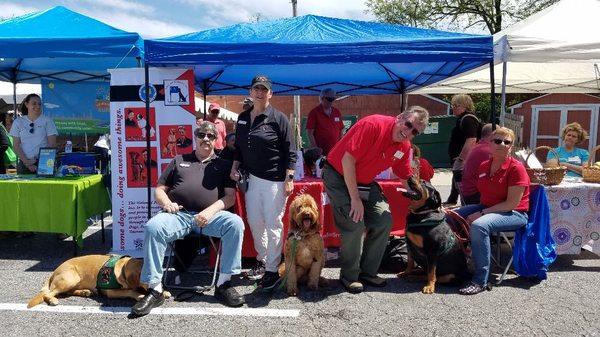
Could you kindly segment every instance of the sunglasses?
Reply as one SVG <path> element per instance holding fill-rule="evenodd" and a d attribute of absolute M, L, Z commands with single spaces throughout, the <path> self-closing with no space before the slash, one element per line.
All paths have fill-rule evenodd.
<path fill-rule="evenodd" d="M 331 103 L 335 101 L 337 99 L 334 97 L 323 97 L 323 99 L 325 99 L 327 101 Z"/>
<path fill-rule="evenodd" d="M 34 123 L 30 123 L 29 125 L 31 129 L 29 131 L 32 135 L 34 132 Z"/>
<path fill-rule="evenodd" d="M 414 126 L 413 123 L 409 121 L 405 121 L 404 125 L 408 128 L 413 130 L 411 131 L 414 137 L 418 136 L 420 134 L 420 130 L 419 132 Z"/>
<path fill-rule="evenodd" d="M 504 140 L 500 139 L 493 139 L 493 142 L 498 145 L 502 144 L 503 142 L 505 146 L 506 145 L 511 145 L 513 141 L 505 139 Z"/>
<path fill-rule="evenodd" d="M 196 137 L 200 139 L 204 139 L 205 137 L 212 141 L 216 139 L 216 135 L 215 135 L 211 133 L 198 132 L 197 134 L 196 132 Z"/>

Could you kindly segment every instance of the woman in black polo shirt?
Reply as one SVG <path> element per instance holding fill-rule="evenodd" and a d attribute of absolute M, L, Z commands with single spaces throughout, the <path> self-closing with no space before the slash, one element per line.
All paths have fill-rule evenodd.
<path fill-rule="evenodd" d="M 272 288 L 279 280 L 277 270 L 281 260 L 283 223 L 282 219 L 287 198 L 293 191 L 293 182 L 296 154 L 289 122 L 285 115 L 271 106 L 268 102 L 272 96 L 272 82 L 265 76 L 256 76 L 252 81 L 250 95 L 254 103 L 252 108 L 241 113 L 237 120 L 234 159 L 230 177 L 237 182 L 240 177 L 238 171 L 240 167 L 249 173 L 249 186 L 245 195 L 247 219 L 252 233 L 257 254 L 257 265 L 245 275 L 251 279 L 262 279 L 259 285 L 266 289 Z"/>

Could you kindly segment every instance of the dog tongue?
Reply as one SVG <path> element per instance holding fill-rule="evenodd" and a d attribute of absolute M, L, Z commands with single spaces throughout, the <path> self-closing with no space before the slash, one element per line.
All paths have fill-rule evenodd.
<path fill-rule="evenodd" d="M 310 227 L 311 223 L 311 220 L 309 219 L 303 219 L 303 226 L 306 228 Z"/>

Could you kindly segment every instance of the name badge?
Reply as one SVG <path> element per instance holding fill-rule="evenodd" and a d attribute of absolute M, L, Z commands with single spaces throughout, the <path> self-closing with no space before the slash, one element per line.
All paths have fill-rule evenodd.
<path fill-rule="evenodd" d="M 339 122 L 340 120 L 340 118 L 339 117 L 335 117 L 334 120 L 335 122 Z"/>
<path fill-rule="evenodd" d="M 242 120 L 238 120 L 238 124 L 245 125 L 247 124 L 246 121 Z"/>
<path fill-rule="evenodd" d="M 575 156 L 576 157 L 570 157 L 566 160 L 570 163 L 582 164 L 581 163 L 581 159 L 579 157 Z"/>
<path fill-rule="evenodd" d="M 181 167 L 187 168 L 190 167 L 190 164 L 188 163 L 183 162 L 178 165 Z"/>
<path fill-rule="evenodd" d="M 479 176 L 479 178 L 485 177 L 486 175 L 486 173 L 481 173 Z"/>
<path fill-rule="evenodd" d="M 394 157 L 398 159 L 401 159 L 404 155 L 404 153 L 398 150 L 398 151 L 395 152 Z"/>

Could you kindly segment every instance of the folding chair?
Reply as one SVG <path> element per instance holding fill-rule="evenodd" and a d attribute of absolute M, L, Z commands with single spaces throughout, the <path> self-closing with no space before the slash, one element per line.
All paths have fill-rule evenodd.
<path fill-rule="evenodd" d="M 173 242 L 169 243 L 169 251 L 165 270 L 163 274 L 163 284 L 165 288 L 179 290 L 201 294 L 215 287 L 221 252 L 221 242 L 215 243 L 215 240 L 211 237 L 193 232 L 184 238 Z M 208 269 L 198 270 L 188 270 L 196 256 L 199 250 L 202 254 L 202 249 L 212 249 L 215 254 L 214 266 L 212 270 Z M 188 285 L 182 285 L 180 276 L 177 272 L 181 273 L 185 272 L 195 274 L 212 274 L 212 279 L 210 284 L 206 286 L 202 286 L 196 285 L 192 286 Z M 184 249 L 188 250 L 193 249 L 193 254 L 185 257 L 178 254 L 177 244 L 184 245 Z M 186 240 L 191 241 L 199 241 L 201 244 L 187 243 L 186 245 Z M 202 242 L 208 240 L 208 248 L 206 245 L 202 246 Z"/>
<path fill-rule="evenodd" d="M 496 237 L 496 250 L 495 257 L 491 254 L 491 258 L 494 264 L 502 269 L 503 271 L 500 277 L 495 284 L 498 285 L 502 283 L 511 266 L 512 266 L 513 258 L 512 252 L 513 248 L 513 244 L 511 243 L 511 239 L 514 239 L 514 233 L 517 231 L 503 231 L 499 232 L 495 232 L 494 234 Z M 502 265 L 502 242 L 507 244 L 511 253 L 510 258 L 506 264 L 507 265 Z M 512 237 L 507 236 L 507 234 L 511 234 L 512 232 Z"/>

